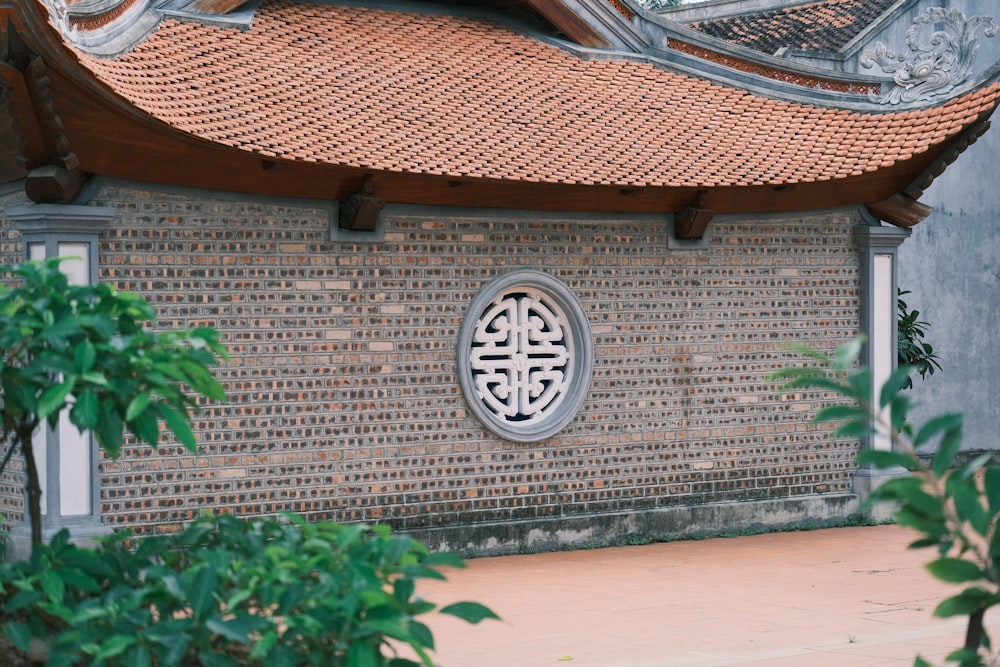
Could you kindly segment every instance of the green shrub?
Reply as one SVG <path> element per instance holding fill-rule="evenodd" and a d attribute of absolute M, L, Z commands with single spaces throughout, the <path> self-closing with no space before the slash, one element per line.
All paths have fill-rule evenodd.
<path fill-rule="evenodd" d="M 41 503 L 42 490 L 32 434 L 45 422 L 54 429 L 63 412 L 80 432 L 92 431 L 101 449 L 115 459 L 119 455 L 126 432 L 156 448 L 163 426 L 190 451 L 198 449 L 191 426 L 193 413 L 200 409 L 198 396 L 220 401 L 225 399 L 224 389 L 208 369 L 229 357 L 213 329 L 153 331 L 155 309 L 138 295 L 119 291 L 107 284 L 73 285 L 59 269 L 63 258 L 12 266 L 0 265 L 0 273 L 21 279 L 14 287 L 0 287 L 0 443 L 8 448 L 0 463 L 1 473 L 16 452 L 23 453 L 26 488 L 25 513 L 30 523 L 32 545 L 42 542 Z"/>
<path fill-rule="evenodd" d="M 909 305 L 901 298 L 911 292 L 898 289 L 897 300 L 897 362 L 899 367 L 909 366 L 923 379 L 942 368 L 932 345 L 924 340 L 930 325 L 926 322 L 919 319 L 920 315 L 920 310 L 909 310 Z M 912 387 L 912 379 L 908 376 L 903 387 L 907 389 Z"/>
<path fill-rule="evenodd" d="M 442 579 L 441 566 L 462 567 L 463 561 L 452 554 L 431 553 L 414 539 L 391 533 L 387 527 L 306 522 L 292 515 L 246 522 L 228 515 L 205 515 L 175 534 L 129 540 L 123 533 L 107 539 L 95 550 L 74 547 L 62 531 L 47 545 L 36 547 L 30 560 L 0 565 L 0 610 L 6 636 L 18 649 L 27 652 L 31 636 L 48 642 L 49 665 L 138 666 L 150 665 L 233 666 L 341 665 L 345 667 L 399 667 L 432 664 L 428 651 L 434 648 L 432 633 L 417 617 L 437 608 L 414 594 L 419 579 Z M 474 623 L 496 615 L 477 603 L 459 603 L 437 610 Z M 396 656 L 394 647 L 403 644 L 410 646 L 421 663 Z"/>
<path fill-rule="evenodd" d="M 890 477 L 873 492 L 867 502 L 893 504 L 895 521 L 920 535 L 909 548 L 933 548 L 938 555 L 926 566 L 931 575 L 943 581 L 965 586 L 961 592 L 942 601 L 933 612 L 938 617 L 968 616 L 964 646 L 946 658 L 962 667 L 983 667 L 992 647 L 983 622 L 986 611 L 1000 603 L 1000 466 L 988 465 L 994 453 L 987 453 L 959 466 L 956 461 L 962 442 L 963 415 L 942 414 L 917 427 L 908 421 L 913 403 L 906 390 L 912 374 L 922 372 L 922 367 L 902 366 L 895 370 L 875 396 L 871 369 L 856 366 L 862 343 L 861 339 L 839 349 L 832 359 L 803 346 L 797 349 L 819 365 L 785 369 L 773 376 L 784 381 L 784 390 L 819 389 L 848 402 L 829 405 L 816 414 L 815 421 L 841 422 L 833 436 L 862 438 L 879 433 L 892 443 L 891 449 L 867 449 L 858 454 L 858 464 L 909 473 Z M 914 667 L 930 667 L 930 663 L 918 657 Z M 924 462 L 923 451 L 934 452 L 928 462 Z"/>

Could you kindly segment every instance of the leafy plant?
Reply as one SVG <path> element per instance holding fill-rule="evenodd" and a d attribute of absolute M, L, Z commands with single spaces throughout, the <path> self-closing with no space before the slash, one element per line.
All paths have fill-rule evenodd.
<path fill-rule="evenodd" d="M 143 327 L 155 321 L 155 310 L 138 295 L 118 291 L 106 283 L 93 286 L 71 285 L 55 260 L 0 267 L 0 271 L 20 278 L 23 284 L 0 291 L 0 375 L 2 440 L 9 448 L 0 466 L 1 473 L 17 450 L 24 454 L 27 483 L 27 505 L 33 545 L 41 543 L 40 504 L 41 490 L 31 434 L 45 420 L 54 428 L 62 411 L 68 408 L 69 420 L 81 431 L 93 431 L 100 447 L 112 457 L 119 456 L 126 428 L 141 442 L 158 445 L 161 421 L 189 451 L 197 449 L 191 426 L 191 413 L 198 409 L 197 394 L 216 401 L 225 399 L 224 390 L 207 368 L 228 357 L 212 329 L 178 330 L 155 333 Z"/>
<path fill-rule="evenodd" d="M 792 368 L 778 372 L 774 377 L 784 382 L 783 390 L 817 389 L 849 402 L 827 405 L 816 414 L 815 422 L 840 421 L 834 437 L 864 437 L 880 433 L 892 442 L 892 449 L 866 449 L 857 456 L 858 463 L 881 469 L 905 468 L 910 474 L 889 478 L 872 493 L 868 503 L 893 503 L 897 523 L 917 531 L 919 538 L 910 544 L 910 548 L 933 548 L 938 554 L 926 567 L 933 576 L 945 582 L 965 585 L 961 592 L 940 602 L 933 613 L 940 617 L 969 616 L 964 646 L 946 658 L 962 667 L 982 667 L 992 644 L 982 621 L 986 612 L 1000 602 L 1000 467 L 988 464 L 993 454 L 986 454 L 960 466 L 955 461 L 962 444 L 962 414 L 946 414 L 934 417 L 918 428 L 906 421 L 913 403 L 904 389 L 912 374 L 920 370 L 907 365 L 896 369 L 875 396 L 871 369 L 856 367 L 862 342 L 858 340 L 839 349 L 832 358 L 804 347 L 798 349 L 818 365 Z M 929 463 L 923 463 L 920 450 L 934 450 Z M 930 667 L 929 663 L 918 657 L 914 667 Z"/>
<path fill-rule="evenodd" d="M 432 631 L 416 618 L 438 608 L 414 594 L 418 579 L 442 579 L 441 566 L 464 567 L 464 562 L 454 554 L 430 553 L 419 542 L 380 526 L 307 523 L 295 515 L 246 522 L 228 515 L 204 515 L 176 534 L 141 538 L 131 550 L 124 534 L 105 539 L 96 551 L 75 547 L 62 531 L 49 544 L 36 547 L 30 560 L 0 565 L 0 598 L 5 634 L 18 649 L 27 652 L 32 636 L 49 641 L 48 664 L 108 666 L 185 665 L 194 667 L 336 665 L 347 667 L 431 667 Z M 497 616 L 481 603 L 461 602 L 436 610 L 474 623 Z M 396 645 L 408 644 L 420 662 L 397 656 Z"/>
<path fill-rule="evenodd" d="M 897 289 L 897 324 L 898 330 L 897 345 L 898 367 L 911 366 L 923 379 L 941 369 L 938 355 L 934 352 L 932 344 L 923 341 L 930 326 L 927 322 L 918 319 L 920 315 L 920 310 L 909 310 L 909 305 L 901 298 L 911 292 Z M 912 378 L 908 376 L 904 388 L 908 389 L 912 387 Z"/>

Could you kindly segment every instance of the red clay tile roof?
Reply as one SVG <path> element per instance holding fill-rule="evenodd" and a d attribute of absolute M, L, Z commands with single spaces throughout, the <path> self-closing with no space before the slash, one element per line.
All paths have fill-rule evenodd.
<path fill-rule="evenodd" d="M 389 171 L 550 183 L 704 187 L 807 182 L 858 175 L 905 160 L 954 135 L 995 104 L 1000 91 L 996 84 L 936 108 L 893 113 L 862 113 L 780 101 L 626 60 L 585 60 L 490 21 L 433 14 L 278 1 L 264 3 L 248 32 L 168 20 L 136 50 L 113 61 L 80 55 L 80 60 L 115 92 L 155 118 L 193 136 L 263 156 Z"/>
<path fill-rule="evenodd" d="M 748 14 L 692 23 L 689 27 L 715 37 L 769 54 L 773 54 L 782 47 L 814 51 L 837 52 L 845 45 L 886 11 L 897 0 L 823 0 L 794 6 Z"/>

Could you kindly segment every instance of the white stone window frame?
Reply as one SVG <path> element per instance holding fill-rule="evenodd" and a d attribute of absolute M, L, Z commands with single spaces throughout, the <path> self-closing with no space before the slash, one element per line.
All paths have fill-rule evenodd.
<path fill-rule="evenodd" d="M 588 318 L 579 300 L 567 286 L 556 278 L 541 271 L 525 269 L 503 274 L 486 283 L 470 304 L 460 328 L 457 357 L 459 382 L 469 407 L 480 422 L 492 433 L 506 440 L 522 443 L 538 442 L 554 436 L 574 419 L 586 398 L 592 378 L 594 355 L 594 345 Z M 491 310 L 502 309 L 501 302 L 508 297 L 538 302 L 561 322 L 563 335 L 555 346 L 562 349 L 552 353 L 558 370 L 565 369 L 561 383 L 566 386 L 557 396 L 551 397 L 538 413 L 528 416 L 520 413 L 509 419 L 489 407 L 476 377 L 485 374 L 481 355 L 475 353 L 474 349 L 483 349 L 485 343 L 477 340 L 477 329 L 483 335 L 483 319 Z M 511 359 L 512 366 L 520 365 L 522 373 L 527 359 L 533 358 L 519 347 Z M 545 363 L 536 361 L 531 368 L 548 367 Z M 544 335 L 537 328 L 536 335 Z"/>
<path fill-rule="evenodd" d="M 43 492 L 41 512 L 43 539 L 47 541 L 61 528 L 69 529 L 73 537 L 86 539 L 111 533 L 101 522 L 101 511 L 99 466 L 100 454 L 92 432 L 81 433 L 70 423 L 65 410 L 55 430 L 42 423 L 34 435 L 34 448 Z M 21 234 L 24 261 L 60 258 L 69 259 L 61 267 L 72 283 L 95 285 L 99 282 L 99 240 L 101 231 L 114 218 L 116 210 L 111 207 L 51 204 L 32 204 L 12 207 L 6 211 L 6 217 Z M 13 528 L 12 533 L 15 554 L 28 553 L 22 548 L 31 532 L 26 511 L 25 521 Z"/>

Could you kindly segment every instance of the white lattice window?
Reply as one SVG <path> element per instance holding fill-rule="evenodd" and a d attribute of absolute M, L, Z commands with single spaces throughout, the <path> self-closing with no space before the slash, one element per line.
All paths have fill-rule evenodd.
<path fill-rule="evenodd" d="M 503 438 L 519 442 L 537 441 L 554 435 L 573 418 L 583 402 L 591 380 L 593 347 L 588 321 L 578 301 L 566 286 L 548 274 L 525 270 L 504 275 L 488 283 L 473 301 L 464 319 L 459 338 L 459 379 L 470 407 L 486 427 Z"/>

